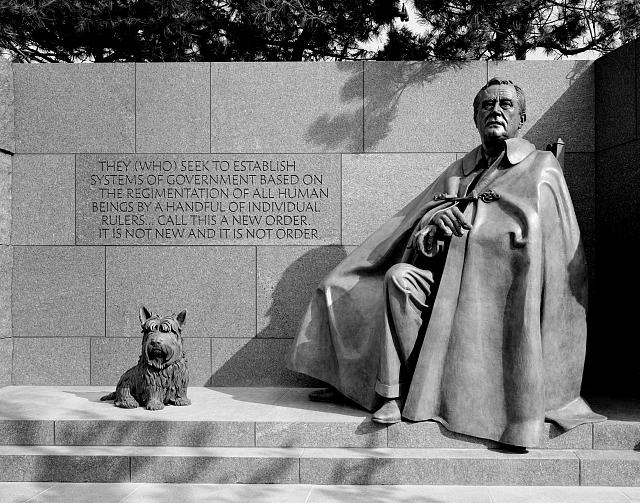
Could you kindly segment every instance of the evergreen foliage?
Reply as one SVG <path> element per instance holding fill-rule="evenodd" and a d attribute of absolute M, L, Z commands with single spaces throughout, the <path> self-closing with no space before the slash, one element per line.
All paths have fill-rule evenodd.
<path fill-rule="evenodd" d="M 398 21 L 398 5 L 392 0 L 36 0 L 27 1 L 0 0 L 0 51 L 10 55 L 16 62 L 219 61 L 275 61 L 372 59 L 393 60 L 447 60 L 525 58 L 529 51 L 540 47 L 551 54 L 572 55 L 588 50 L 606 52 L 638 35 L 640 28 L 640 1 L 631 0 L 413 0 L 425 32 L 417 35 Z M 380 50 L 366 50 L 362 44 L 375 39 L 384 40 Z"/>

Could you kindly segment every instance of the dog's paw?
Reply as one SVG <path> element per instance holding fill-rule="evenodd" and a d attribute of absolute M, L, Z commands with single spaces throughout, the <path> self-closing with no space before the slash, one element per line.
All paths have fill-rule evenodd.
<path fill-rule="evenodd" d="M 177 406 L 186 406 L 191 405 L 191 401 L 189 398 L 185 397 L 177 397 L 173 403 Z"/>
<path fill-rule="evenodd" d="M 146 408 L 148 410 L 161 410 L 164 408 L 164 404 L 160 401 L 156 400 L 152 400 L 147 403 Z"/>
<path fill-rule="evenodd" d="M 114 405 L 121 408 L 129 409 L 136 408 L 139 406 L 138 402 L 133 399 L 129 399 L 131 400 L 125 400 L 115 401 Z"/>

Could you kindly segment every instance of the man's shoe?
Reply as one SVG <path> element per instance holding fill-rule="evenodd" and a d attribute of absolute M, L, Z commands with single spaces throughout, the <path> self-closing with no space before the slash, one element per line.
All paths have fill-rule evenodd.
<path fill-rule="evenodd" d="M 339 403 L 343 401 L 343 396 L 335 388 L 329 387 L 310 392 L 308 396 L 310 401 L 318 402 L 322 402 Z"/>
<path fill-rule="evenodd" d="M 518 454 L 526 454 L 529 452 L 527 448 L 523 446 L 519 446 L 508 444 L 503 443 L 499 443 L 499 447 L 495 450 L 498 450 L 502 452 Z"/>
<path fill-rule="evenodd" d="M 383 424 L 393 424 L 397 423 L 401 421 L 401 413 L 399 405 L 398 400 L 394 399 L 388 399 L 372 416 L 372 421 Z"/>

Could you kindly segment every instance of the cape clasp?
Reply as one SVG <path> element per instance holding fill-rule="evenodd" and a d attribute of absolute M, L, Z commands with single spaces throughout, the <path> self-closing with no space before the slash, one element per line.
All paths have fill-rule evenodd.
<path fill-rule="evenodd" d="M 500 195 L 493 190 L 490 189 L 478 195 L 477 191 L 472 191 L 472 193 L 466 196 L 459 197 L 445 193 L 440 193 L 436 194 L 433 198 L 435 201 L 458 202 L 467 202 L 476 201 L 479 199 L 485 203 L 489 203 L 500 199 Z"/>

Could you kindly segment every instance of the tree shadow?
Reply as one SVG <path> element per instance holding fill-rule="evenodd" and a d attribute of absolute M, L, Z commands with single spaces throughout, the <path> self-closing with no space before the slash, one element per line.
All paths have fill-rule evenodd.
<path fill-rule="evenodd" d="M 371 69 L 365 74 L 365 65 L 336 65 L 340 71 L 352 73 L 343 86 L 340 97 L 342 103 L 348 104 L 356 102 L 362 104 L 353 112 L 345 112 L 334 115 L 324 114 L 317 118 L 307 130 L 305 138 L 308 142 L 321 146 L 329 150 L 335 150 L 346 143 L 348 152 L 370 151 L 389 134 L 393 122 L 397 115 L 399 103 L 405 90 L 415 86 L 421 86 L 435 82 L 440 74 L 463 67 L 468 63 L 443 61 L 427 62 L 416 61 L 412 62 L 398 61 L 400 62 L 369 63 Z"/>
<path fill-rule="evenodd" d="M 336 67 L 340 73 L 350 73 L 340 92 L 340 102 L 347 105 L 361 105 L 350 111 L 333 114 L 326 113 L 321 115 L 308 127 L 304 137 L 307 142 L 320 146 L 329 151 L 362 152 L 363 111 L 362 104 L 362 89 L 364 66 L 364 62 L 359 64 L 351 64 L 337 63 Z"/>

